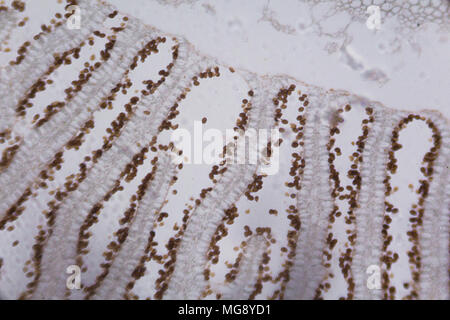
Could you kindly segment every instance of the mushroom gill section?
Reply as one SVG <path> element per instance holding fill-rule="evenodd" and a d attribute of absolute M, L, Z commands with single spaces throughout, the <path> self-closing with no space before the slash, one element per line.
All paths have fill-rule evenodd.
<path fill-rule="evenodd" d="M 284 75 L 260 75 L 226 64 L 200 52 L 185 39 L 165 33 L 100 2 L 79 0 L 52 6 L 49 21 L 31 14 L 35 4 L 16 2 L 0 6 L 0 138 L 0 297 L 8 299 L 431 299 L 449 299 L 449 185 L 449 121 L 436 111 L 409 112 L 396 110 L 352 93 L 318 87 Z M 67 5 L 79 6 L 86 14 L 80 29 L 67 29 Z"/>

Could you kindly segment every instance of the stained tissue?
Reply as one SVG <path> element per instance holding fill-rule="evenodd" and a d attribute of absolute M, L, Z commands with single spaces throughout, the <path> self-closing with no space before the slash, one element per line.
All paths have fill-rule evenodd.
<path fill-rule="evenodd" d="M 39 26 L 39 17 L 27 16 L 27 4 L 16 0 L 9 6 L 0 6 L 0 41 L 24 40 L 13 56 L 2 46 L 0 77 L 0 296 L 9 299 L 254 299 L 309 299 L 334 298 L 357 299 L 448 299 L 449 223 L 450 185 L 448 167 L 450 160 L 448 120 L 437 111 L 410 112 L 396 110 L 349 92 L 317 87 L 287 76 L 263 76 L 221 63 L 197 51 L 186 39 L 169 35 L 121 12 L 108 4 L 82 0 L 55 4 L 52 21 Z M 174 164 L 172 157 L 180 152 L 169 138 L 178 128 L 189 127 L 197 120 L 206 128 L 234 129 L 237 138 L 224 146 L 218 164 Z M 252 129 L 277 129 L 280 139 L 268 141 L 256 163 L 229 163 L 225 157 L 237 148 L 240 133 Z M 79 29 L 67 28 L 65 5 L 77 5 L 85 14 Z M 75 290 L 67 284 L 69 266 L 80 268 L 81 287 Z M 280 161 L 275 175 L 260 171 L 265 162 Z M 388 2 L 380 7 L 388 13 L 407 10 L 406 4 L 399 9 Z M 368 285 L 369 269 L 379 276 L 379 284 Z M 357 10 L 342 0 L 335 5 L 339 10 Z M 439 7 L 429 14 L 439 20 Z M 23 34 L 28 25 L 36 34 Z M 397 179 L 406 167 L 406 178 Z"/>

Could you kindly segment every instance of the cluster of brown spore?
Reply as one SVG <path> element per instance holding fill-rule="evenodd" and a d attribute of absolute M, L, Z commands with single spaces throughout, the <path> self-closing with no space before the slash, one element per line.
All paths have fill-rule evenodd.
<path fill-rule="evenodd" d="M 410 292 L 403 298 L 410 299 L 415 299 L 419 298 L 419 286 L 422 262 L 420 248 L 420 232 L 425 216 L 425 210 L 424 206 L 426 198 L 428 197 L 430 184 L 433 179 L 433 171 L 434 163 L 439 154 L 442 142 L 440 131 L 432 121 L 423 116 L 411 114 L 399 122 L 392 132 L 391 144 L 391 148 L 388 155 L 389 161 L 387 164 L 387 173 L 384 181 L 386 198 L 396 190 L 392 188 L 390 181 L 393 175 L 397 172 L 398 166 L 398 162 L 395 156 L 395 152 L 401 149 L 402 145 L 399 142 L 399 135 L 401 130 L 414 121 L 424 121 L 432 133 L 432 138 L 433 144 L 429 151 L 424 155 L 420 171 L 424 178 L 419 180 L 419 187 L 416 191 L 418 198 L 417 202 L 413 204 L 410 210 L 409 229 L 407 232 L 408 241 L 413 245 L 407 254 L 412 276 L 411 281 L 403 283 L 404 288 Z M 393 216 L 398 213 L 399 209 L 386 200 L 382 234 L 384 240 L 381 261 L 383 267 L 382 274 L 383 299 L 396 299 L 396 288 L 390 282 L 390 272 L 392 265 L 399 259 L 399 254 L 388 249 L 393 240 L 393 238 L 389 231 Z"/>
<path fill-rule="evenodd" d="M 367 193 L 363 185 L 377 186 L 364 169 L 372 164 L 370 157 L 362 157 L 373 145 L 367 143 L 372 135 L 391 130 L 380 106 L 375 120 L 373 107 L 367 107 L 361 123 L 362 131 L 352 145 L 349 168 L 340 169 L 339 157 L 346 154 L 345 145 L 336 146 L 337 136 L 345 136 L 340 124 L 353 120 L 351 111 L 358 109 L 348 95 L 319 89 L 284 77 L 262 77 L 221 65 L 198 54 L 188 43 L 174 38 L 170 62 L 159 70 L 156 77 L 137 82 L 133 77 L 150 56 L 158 53 L 167 37 L 154 35 L 156 30 L 137 26 L 137 19 L 123 17 L 120 24 L 103 31 L 100 18 L 83 37 L 49 54 L 42 70 L 17 94 L 11 106 L 12 118 L 0 132 L 0 174 L 18 187 L 9 195 L 1 193 L 4 210 L 0 219 L 0 231 L 16 237 L 23 225 L 19 218 L 37 220 L 34 238 L 8 239 L 8 250 L 22 250 L 30 239 L 30 257 L 24 259 L 23 273 L 26 285 L 19 297 L 23 299 L 43 296 L 48 288 L 56 296 L 71 298 L 121 297 L 127 299 L 160 299 L 175 295 L 173 291 L 187 292 L 189 281 L 176 281 L 185 253 L 202 255 L 201 276 L 191 277 L 200 281 L 198 298 L 226 298 L 227 289 L 245 287 L 232 293 L 250 299 L 265 297 L 272 299 L 295 298 L 297 294 L 323 299 L 334 289 L 332 265 L 336 260 L 346 286 L 344 299 L 358 298 L 357 266 L 358 224 L 366 222 L 360 202 Z M 220 77 L 223 70 L 248 83 L 233 122 L 234 139 L 223 146 L 220 162 L 207 168 L 204 179 L 209 183 L 193 193 L 176 183 L 187 171 L 183 164 L 168 163 L 167 155 L 182 154 L 173 144 L 160 142 L 185 123 L 184 119 L 196 113 L 182 107 L 191 91 L 204 89 L 203 80 Z M 398 133 L 412 121 L 424 121 L 432 133 L 433 145 L 423 158 L 416 202 L 411 207 L 407 235 L 409 248 L 407 252 L 412 279 L 403 286 L 409 291 L 405 298 L 414 299 L 422 296 L 420 281 L 429 281 L 421 251 L 421 235 L 428 219 L 429 195 L 436 196 L 433 175 L 443 165 L 441 156 L 447 135 L 438 122 L 421 115 L 410 115 L 398 124 L 392 133 L 391 149 L 385 152 L 388 158 L 386 178 L 383 182 L 385 212 L 378 212 L 383 222 L 375 230 L 383 242 L 377 252 L 382 268 L 382 297 L 386 299 L 398 298 L 392 280 L 392 265 L 399 260 L 399 252 L 393 252 L 392 219 L 399 209 L 387 198 L 397 190 L 390 183 L 399 165 L 394 153 L 402 148 Z M 260 162 L 242 177 L 235 163 L 228 162 L 227 156 L 234 152 L 239 139 L 252 125 L 277 129 L 282 137 L 265 145 L 261 154 L 267 161 L 279 147 L 289 162 L 279 179 L 259 173 Z M 49 23 L 41 25 L 39 33 L 18 48 L 16 57 L 6 66 L 7 70 L 21 70 L 35 53 L 35 44 L 60 31 L 70 14 L 56 13 Z M 303 282 L 295 266 L 302 257 L 304 234 L 315 253 L 304 252 L 313 263 L 322 262 L 325 276 L 319 281 L 306 279 L 308 294 L 290 291 L 292 283 Z M 98 42 L 105 42 L 104 47 L 88 57 L 58 100 L 51 100 L 39 105 L 38 101 L 58 85 L 57 75 L 79 65 L 86 48 L 92 50 Z M 64 275 L 57 274 L 65 262 L 74 262 L 82 270 L 82 290 L 75 294 L 58 282 Z M 108 221 L 109 209 L 125 194 L 127 198 L 123 210 L 113 217 L 114 226 L 107 235 L 98 233 Z M 44 156 L 23 157 L 25 151 L 34 150 L 29 140 L 43 138 L 50 151 Z M 197 231 L 204 241 L 196 247 L 182 246 L 191 240 L 191 226 L 206 227 L 209 222 L 211 229 Z M 136 39 L 145 36 L 128 55 L 124 40 L 131 30 L 138 30 Z M 12 180 L 22 159 L 33 159 L 28 162 L 36 170 Z M 327 218 L 317 224 L 309 216 L 317 214 L 318 200 L 335 204 L 323 207 Z M 81 109 L 78 99 L 86 93 L 96 103 Z M 338 97 L 347 99 L 337 111 L 325 104 Z M 265 216 L 260 222 L 248 222 L 244 220 L 252 211 Z M 280 191 L 279 202 L 267 202 L 266 191 Z M 96 74 L 115 76 L 114 81 L 95 83 Z M 44 197 L 44 208 L 33 216 L 33 205 L 39 201 Z M 234 258 L 226 260 L 227 243 L 233 242 Z M 141 251 L 130 259 L 129 246 L 133 241 Z M 209 127 L 216 120 L 204 114 L 198 118 Z M 13 1 L 13 9 L 23 13 L 25 6 L 22 1 Z M 115 19 L 120 13 L 108 9 L 103 20 Z M 74 119 L 61 121 L 53 136 L 46 129 L 57 127 L 59 119 L 66 115 Z M 345 222 L 342 242 L 334 230 Z M 2 276 L 9 270 L 2 255 L 0 262 Z M 73 249 L 73 255 L 65 257 L 57 248 Z M 133 267 L 122 274 L 123 262 L 130 260 Z M 111 123 L 103 123 L 101 117 L 114 113 Z M 311 199 L 302 199 L 302 193 L 312 188 Z M 112 61 L 125 61 L 117 73 Z M 63 235 L 53 236 L 62 230 L 68 230 L 67 244 Z M 84 113 L 79 117 L 70 113 L 71 107 Z M 170 200 L 175 202 L 176 211 L 165 207 Z M 262 220 L 281 221 L 279 228 Z M 85 196 L 89 201 L 79 205 L 73 203 Z M 71 157 L 81 154 L 73 169 Z M 48 261 L 54 256 L 57 267 L 48 266 Z M 122 285 L 111 290 L 118 277 Z M 98 236 L 107 243 L 97 247 Z M 221 266 L 225 269 L 223 282 L 219 271 Z M 23 26 L 27 20 L 25 16 L 16 26 Z M 142 285 L 154 289 L 142 293 Z M 215 217 L 207 212 L 219 208 Z M 0 5 L 0 12 L 13 10 Z M 328 182 L 331 192 L 322 192 Z M 59 279 L 55 284 L 49 282 L 52 277 Z M 317 225 L 324 223 L 324 234 Z M 204 214 L 206 223 L 198 222 Z M 63 131 L 70 132 L 62 139 Z M 78 4 L 68 0 L 67 5 Z M 67 175 L 65 169 L 74 170 Z"/>
<path fill-rule="evenodd" d="M 286 194 L 289 198 L 295 200 L 300 189 L 300 181 L 305 163 L 301 155 L 303 144 L 303 127 L 306 123 L 305 110 L 309 103 L 306 95 L 299 92 L 295 92 L 296 86 L 291 85 L 286 88 L 282 88 L 272 100 L 274 105 L 274 122 L 280 133 L 284 133 L 290 131 L 295 135 L 290 147 L 296 152 L 291 153 L 292 158 L 291 162 L 290 175 L 293 181 L 286 181 L 285 186 L 294 192 Z M 299 233 L 301 226 L 297 208 L 293 204 L 286 209 L 290 229 L 287 233 L 287 243 L 289 248 L 282 247 L 281 252 L 288 252 L 286 260 L 283 262 L 281 271 L 275 275 L 271 274 L 270 269 L 268 265 L 270 260 L 270 251 L 268 248 L 263 254 L 263 258 L 259 267 L 259 273 L 253 290 L 248 298 L 253 299 L 263 291 L 264 283 L 269 282 L 275 284 L 279 283 L 280 289 L 276 290 L 270 298 L 272 299 L 283 298 L 286 283 L 290 280 L 289 273 L 292 266 Z M 234 206 L 229 209 L 232 214 L 226 214 L 224 218 L 227 223 L 222 223 L 218 228 L 210 244 L 210 253 L 213 259 L 213 263 L 218 261 L 218 256 L 220 252 L 217 242 L 227 235 L 228 231 L 225 225 L 231 225 L 238 214 Z M 263 188 L 264 175 L 258 175 L 254 174 L 253 179 L 243 194 L 250 202 L 259 200 L 259 195 L 253 195 Z M 298 99 L 300 103 L 298 110 L 298 115 L 295 122 L 283 116 L 283 110 L 287 109 L 288 98 L 294 93 L 298 94 Z M 225 281 L 231 282 L 234 281 L 239 271 L 239 263 L 245 249 L 246 242 L 243 242 L 240 249 L 242 250 L 234 262 L 227 265 L 230 270 L 227 274 Z M 271 233 L 271 227 L 263 228 L 259 227 L 254 230 L 256 235 L 263 235 L 268 243 L 272 244 L 276 242 Z M 283 138 L 278 141 L 270 141 L 266 152 L 270 158 L 271 150 L 271 145 L 280 146 L 283 142 Z M 254 234 L 249 226 L 244 226 L 244 237 L 248 238 Z M 274 209 L 269 209 L 268 214 L 279 215 L 278 211 Z M 253 91 L 249 91 L 249 96 L 253 97 Z M 243 100 L 244 105 L 249 101 Z M 216 299 L 222 295 L 217 294 Z M 209 275 L 209 269 L 205 274 Z"/>
<path fill-rule="evenodd" d="M 88 299 L 94 295 L 97 288 L 101 285 L 104 278 L 108 275 L 109 269 L 114 260 L 115 255 L 120 250 L 123 243 L 127 238 L 129 229 L 137 209 L 138 204 L 145 194 L 150 183 L 154 178 L 155 173 L 158 167 L 157 165 L 158 157 L 155 157 L 151 162 L 153 166 L 152 171 L 145 176 L 140 184 L 136 193 L 130 198 L 130 206 L 124 213 L 119 222 L 122 227 L 114 233 L 115 239 L 107 245 L 108 250 L 104 252 L 105 262 L 101 264 L 103 270 L 101 274 L 97 276 L 95 283 L 89 287 L 83 288 L 86 293 L 85 299 Z M 80 259 L 77 261 L 78 265 L 82 265 L 81 255 L 79 255 Z M 85 248 L 87 247 L 86 241 L 84 244 Z M 81 249 L 79 246 L 77 249 Z"/>
<path fill-rule="evenodd" d="M 87 176 L 88 168 L 98 161 L 104 152 L 110 149 L 114 140 L 118 138 L 127 121 L 133 116 L 139 100 L 139 97 L 132 97 L 128 103 L 124 105 L 125 113 L 121 112 L 116 119 L 111 124 L 111 128 L 107 128 L 108 136 L 104 138 L 104 145 L 99 149 L 92 151 L 92 156 L 86 156 L 83 162 L 79 164 L 79 171 L 77 174 L 68 176 L 64 185 L 64 190 L 51 191 L 50 195 L 54 195 L 54 199 L 47 203 L 48 209 L 43 212 L 47 219 L 47 231 L 41 230 L 34 246 L 34 251 L 33 264 L 35 269 L 33 281 L 29 283 L 27 292 L 22 294 L 23 299 L 33 294 L 39 279 L 42 251 L 51 232 L 57 212 L 62 202 L 69 194 L 77 189 Z M 143 63 L 150 54 L 158 52 L 157 47 L 159 43 L 165 43 L 165 37 L 158 37 L 149 42 L 140 50 L 130 66 L 126 71 L 123 77 L 124 79 L 111 90 L 111 94 L 102 100 L 108 102 L 110 107 L 118 93 L 122 88 L 122 94 L 126 94 L 126 89 L 133 85 L 129 80 L 127 76 L 130 70 L 134 69 L 138 61 Z M 63 155 L 64 151 L 60 151 L 55 155 L 55 159 L 48 165 L 48 168 L 42 171 L 39 177 L 40 181 L 37 185 L 37 188 L 46 188 L 45 180 L 53 180 L 53 176 L 54 170 L 59 170 L 63 161 Z M 87 83 L 91 74 L 101 66 L 101 62 L 97 62 L 94 66 L 89 66 L 87 61 L 84 68 L 80 74 L 80 79 L 81 83 L 76 84 L 75 90 L 69 92 L 66 88 L 67 97 L 66 102 L 72 98 L 74 94 L 82 90 L 82 85 Z M 92 118 L 84 124 L 79 133 L 68 142 L 64 147 L 67 150 L 73 149 L 77 150 L 83 142 L 83 137 L 91 131 L 94 127 L 94 122 Z M 24 208 L 19 206 L 29 198 L 31 191 L 24 193 L 24 194 L 15 205 L 10 208 L 11 213 L 7 215 L 8 221 L 2 221 L 2 224 L 13 221 L 20 215 Z M 79 57 L 79 50 L 83 46 L 84 41 L 81 46 L 70 50 L 63 54 L 64 60 L 60 57 L 55 57 L 55 64 L 48 69 L 47 75 L 51 74 L 58 66 L 62 65 L 69 55 L 73 55 L 77 60 Z M 110 57 L 109 51 L 114 48 L 115 38 L 113 35 L 110 41 L 105 45 L 105 49 L 101 51 L 102 60 L 105 61 Z M 167 67 L 168 71 L 161 70 L 164 74 L 155 85 L 157 86 L 164 82 L 165 77 L 173 66 L 173 62 Z M 100 37 L 105 37 L 100 32 L 96 31 L 93 33 Z M 106 106 L 102 102 L 99 107 L 103 110 Z M 98 210 L 92 209 L 97 215 L 100 210 L 99 206 Z M 81 76 L 86 72 L 88 72 L 89 77 Z M 46 123 L 50 118 L 51 115 L 45 118 Z M 80 230 L 80 235 L 85 234 Z M 118 187 L 116 191 L 121 190 Z M 178 49 L 175 47 L 174 52 Z"/>
<path fill-rule="evenodd" d="M 123 297 L 127 299 L 137 299 L 140 297 L 132 292 L 135 282 L 145 275 L 146 268 L 145 264 L 151 260 L 155 261 L 163 267 L 158 272 L 160 276 L 156 281 L 156 292 L 153 299 L 161 299 L 167 289 L 169 280 L 174 268 L 174 264 L 176 260 L 178 246 L 186 228 L 188 221 L 190 212 L 193 208 L 185 209 L 183 213 L 182 225 L 173 229 L 178 232 L 172 237 L 171 237 L 165 247 L 168 251 L 164 256 L 159 255 L 155 247 L 157 243 L 154 242 L 155 233 L 154 229 L 150 231 L 145 251 L 141 257 L 138 264 L 135 268 L 132 274 L 132 279 L 127 285 Z M 191 90 L 190 86 L 200 86 L 200 79 L 206 79 L 220 76 L 219 67 L 209 68 L 195 76 L 193 76 L 190 85 L 184 89 L 180 95 L 176 99 L 176 101 L 170 109 L 166 117 L 159 126 L 159 132 L 166 130 L 175 130 L 179 125 L 172 123 L 179 113 L 178 108 L 182 100 L 186 99 L 188 94 Z M 166 151 L 174 147 L 161 145 L 155 146 L 157 142 L 157 137 L 155 136 L 150 144 L 150 149 L 154 152 L 158 149 Z M 200 198 L 195 201 L 196 205 L 199 205 L 206 194 L 211 189 L 205 189 L 200 193 Z M 157 220 L 160 222 L 169 215 L 167 212 L 159 212 Z M 174 51 L 173 58 L 175 59 L 178 57 L 177 46 Z M 172 179 L 174 183 L 178 178 L 175 176 Z M 178 167 L 182 170 L 182 163 Z"/>
<path fill-rule="evenodd" d="M 350 156 L 351 164 L 346 176 L 351 180 L 351 184 L 345 186 L 341 185 L 340 174 L 334 165 L 335 159 L 343 154 L 339 147 L 334 147 L 336 140 L 333 136 L 341 134 L 339 128 L 339 124 L 345 122 L 341 115 L 345 112 L 349 112 L 353 109 L 349 103 L 343 108 L 336 110 L 332 116 L 330 132 L 330 139 L 327 147 L 329 154 L 328 160 L 330 173 L 330 180 L 333 186 L 331 195 L 334 201 L 333 209 L 329 216 L 329 222 L 328 229 L 331 230 L 335 220 L 343 215 L 347 227 L 346 231 L 348 241 L 345 246 L 345 251 L 340 253 L 339 260 L 339 268 L 347 284 L 347 296 L 339 299 L 353 299 L 354 295 L 355 284 L 352 273 L 352 264 L 354 247 L 356 239 L 356 231 L 355 229 L 356 217 L 353 211 L 359 207 L 358 200 L 362 179 L 360 170 L 360 166 L 363 160 L 362 154 L 364 150 L 366 140 L 370 129 L 368 125 L 374 121 L 373 110 L 370 106 L 365 109 L 367 117 L 361 121 L 362 133 L 352 144 L 356 146 L 356 150 Z M 335 235 L 330 231 L 327 236 L 326 241 L 327 246 L 324 250 L 324 264 L 326 268 L 331 269 L 332 252 L 338 241 Z M 331 289 L 331 285 L 329 279 L 335 276 L 330 270 L 326 277 L 316 290 L 316 299 L 323 299 L 323 293 Z M 348 209 L 344 215 L 336 201 L 347 201 L 348 205 Z"/>
<path fill-rule="evenodd" d="M 289 172 L 292 181 L 285 181 L 285 186 L 293 191 L 285 195 L 292 199 L 297 199 L 297 195 L 301 188 L 301 178 L 306 164 L 302 154 L 304 143 L 304 127 L 306 123 L 306 109 L 309 104 L 308 95 L 297 90 L 299 105 L 297 112 L 298 116 L 294 121 L 283 116 L 283 112 L 287 107 L 288 97 L 295 92 L 296 86 L 291 84 L 287 89 L 281 90 L 273 101 L 275 108 L 275 120 L 279 127 L 280 134 L 290 130 L 294 136 L 291 146 L 295 152 L 292 153 L 291 166 Z M 280 289 L 275 291 L 271 299 L 283 299 L 285 290 L 290 277 L 290 272 L 293 265 L 301 226 L 301 222 L 297 206 L 292 205 L 285 209 L 289 223 L 290 230 L 287 233 L 287 247 L 282 247 L 280 252 L 287 253 L 287 257 L 283 264 L 283 268 L 277 275 L 270 278 L 273 283 L 280 283 Z M 269 280 L 266 276 L 265 280 Z"/>

